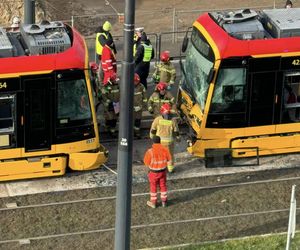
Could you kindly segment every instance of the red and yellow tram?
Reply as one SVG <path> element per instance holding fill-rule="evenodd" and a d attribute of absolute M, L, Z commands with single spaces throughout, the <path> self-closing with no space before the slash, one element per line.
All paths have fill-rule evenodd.
<path fill-rule="evenodd" d="M 61 22 L 43 22 L 39 24 L 22 25 L 18 31 L 0 28 L 0 162 L 0 181 L 18 179 L 63 175 L 68 167 L 73 170 L 89 170 L 97 168 L 107 160 L 108 152 L 100 143 L 95 111 L 92 88 L 89 75 L 87 47 L 82 36 L 75 30 Z"/>

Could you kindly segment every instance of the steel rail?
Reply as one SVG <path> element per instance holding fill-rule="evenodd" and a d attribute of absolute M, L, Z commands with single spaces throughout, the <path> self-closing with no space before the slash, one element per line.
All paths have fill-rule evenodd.
<path fill-rule="evenodd" d="M 172 221 L 167 221 L 159 223 L 155 223 L 136 225 L 131 226 L 131 229 L 142 229 L 151 227 L 170 226 L 168 225 L 180 224 L 200 222 L 212 220 L 228 219 L 231 218 L 241 217 L 257 215 L 272 214 L 276 213 L 289 212 L 289 208 L 283 208 L 285 209 L 267 210 L 254 212 L 250 212 L 237 214 L 225 215 L 219 216 L 203 217 L 191 219 Z M 86 231 L 71 232 L 71 233 L 56 234 L 40 236 L 36 236 L 18 239 L 2 240 L 1 239 L 0 244 L 14 243 L 18 242 L 36 240 L 42 240 L 46 239 L 63 237 L 70 236 L 88 234 L 106 232 L 111 232 L 115 230 L 115 228 L 108 228 L 104 229 L 98 229 Z M 300 211 L 300 207 L 296 209 Z"/>
<path fill-rule="evenodd" d="M 287 177 L 289 178 L 272 179 L 256 181 L 243 182 L 235 183 L 231 183 L 216 185 L 201 186 L 199 187 L 185 188 L 170 190 L 168 190 L 168 193 L 187 192 L 201 190 L 218 189 L 223 188 L 236 187 L 250 185 L 272 183 L 276 182 L 280 182 L 296 180 L 300 180 L 300 177 Z M 99 201 L 112 200 L 116 198 L 116 196 L 109 196 L 105 197 L 100 197 L 87 199 L 83 199 L 67 201 L 49 203 L 41 204 L 37 204 L 21 206 L 2 208 L 0 208 L 0 212 L 3 211 L 25 209 L 44 207 L 50 206 L 67 205 L 81 203 Z M 132 197 L 137 197 L 148 196 L 150 192 L 146 192 L 144 193 L 134 193 L 133 192 Z"/>

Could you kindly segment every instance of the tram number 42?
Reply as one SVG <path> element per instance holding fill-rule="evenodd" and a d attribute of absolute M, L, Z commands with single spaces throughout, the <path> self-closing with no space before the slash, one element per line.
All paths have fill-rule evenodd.
<path fill-rule="evenodd" d="M 8 88 L 7 87 L 7 83 L 5 82 L 0 82 L 0 89 Z"/>
<path fill-rule="evenodd" d="M 296 66 L 300 66 L 300 59 L 294 59 L 292 62 L 293 65 Z"/>

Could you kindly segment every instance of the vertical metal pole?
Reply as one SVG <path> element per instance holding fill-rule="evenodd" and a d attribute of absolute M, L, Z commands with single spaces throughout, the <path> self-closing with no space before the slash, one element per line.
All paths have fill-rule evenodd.
<path fill-rule="evenodd" d="M 24 24 L 31 24 L 35 23 L 35 0 L 24 0 Z"/>
<path fill-rule="evenodd" d="M 293 238 L 295 233 L 296 213 L 296 206 L 295 191 L 296 185 L 293 185 L 292 188 L 291 197 L 290 208 L 289 221 L 288 228 L 287 239 L 286 250 L 290 250 L 291 238 Z"/>
<path fill-rule="evenodd" d="M 124 55 L 122 65 L 122 72 L 120 88 L 120 112 L 119 127 L 118 150 L 118 169 L 117 188 L 116 211 L 115 238 L 115 250 L 121 250 L 130 249 L 130 238 L 131 216 L 132 166 L 132 154 L 133 132 L 133 98 L 134 86 L 133 81 L 134 71 L 133 48 L 134 25 L 135 13 L 135 0 L 125 0 L 125 11 L 124 34 Z"/>
<path fill-rule="evenodd" d="M 173 32 L 172 43 L 175 43 L 175 31 L 176 33 L 175 26 L 175 22 L 176 14 L 176 10 L 177 9 L 173 8 Z"/>

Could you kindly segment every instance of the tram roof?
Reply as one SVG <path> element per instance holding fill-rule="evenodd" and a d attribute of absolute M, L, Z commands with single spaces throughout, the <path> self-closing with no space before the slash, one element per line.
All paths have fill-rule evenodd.
<path fill-rule="evenodd" d="M 37 55 L 25 55 L 21 56 L 0 58 L 0 75 L 5 74 L 13 75 L 16 74 L 16 76 L 20 75 L 24 75 L 29 73 L 32 74 L 40 72 L 77 68 L 84 68 L 88 66 L 86 64 L 85 66 L 87 53 L 84 38 L 80 35 L 78 31 L 72 28 L 72 45 L 71 47 L 62 52 L 49 54 Z"/>
<path fill-rule="evenodd" d="M 217 60 L 218 59 L 241 56 L 251 56 L 255 57 L 270 56 L 287 56 L 300 55 L 300 36 L 296 37 L 274 38 L 261 39 L 245 40 L 238 39 L 233 37 L 224 30 L 212 17 L 208 12 L 202 15 L 195 21 L 194 26 L 198 29 L 203 33 L 205 37 L 211 45 L 214 51 Z"/>

